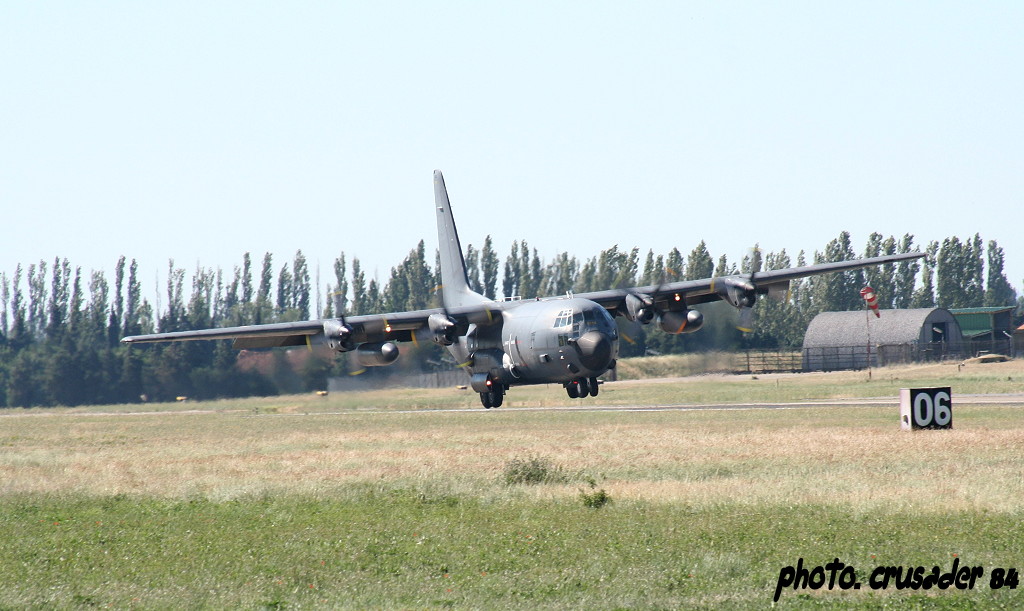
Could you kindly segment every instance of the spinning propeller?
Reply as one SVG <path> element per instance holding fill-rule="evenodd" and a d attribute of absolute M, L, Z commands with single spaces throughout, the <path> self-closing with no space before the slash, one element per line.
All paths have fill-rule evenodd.
<path fill-rule="evenodd" d="M 715 279 L 719 285 L 717 291 L 714 282 L 711 289 L 717 292 L 720 297 L 738 310 L 737 329 L 744 333 L 753 333 L 753 306 L 757 303 L 757 294 L 766 294 L 770 298 L 779 302 L 788 301 L 790 294 L 790 284 L 788 280 L 765 284 L 758 284 L 758 276 L 762 271 L 764 261 L 759 246 L 755 245 L 743 259 L 743 272 L 738 275 Z"/>
<path fill-rule="evenodd" d="M 738 319 L 735 327 L 743 333 L 751 333 L 753 329 L 753 307 L 756 303 L 758 291 L 756 281 L 757 274 L 761 271 L 763 261 L 759 247 L 755 245 L 744 258 L 742 264 L 743 272 L 739 274 L 717 278 L 712 281 L 711 290 L 719 295 L 722 300 L 728 303 L 738 310 Z"/>
<path fill-rule="evenodd" d="M 334 300 L 334 308 L 338 318 L 323 321 L 325 339 L 328 347 L 337 352 L 351 352 L 358 347 L 353 339 L 354 329 L 346 323 L 340 291 L 334 291 L 328 295 Z M 349 372 L 350 376 L 359 375 L 366 372 L 366 367 L 358 363 L 358 357 L 350 357 L 350 363 L 353 361 L 358 364 L 357 368 Z"/>
<path fill-rule="evenodd" d="M 665 332 L 671 334 L 689 333 L 698 330 L 703 324 L 703 316 L 699 311 L 689 309 L 686 303 L 685 295 L 681 293 L 674 294 L 665 292 L 667 277 L 663 272 L 661 284 L 653 291 L 653 295 L 637 291 L 630 291 L 625 298 L 625 317 L 632 321 L 638 335 L 641 325 L 649 324 L 656 319 L 660 328 Z M 634 345 L 636 340 L 622 332 L 621 338 Z"/>

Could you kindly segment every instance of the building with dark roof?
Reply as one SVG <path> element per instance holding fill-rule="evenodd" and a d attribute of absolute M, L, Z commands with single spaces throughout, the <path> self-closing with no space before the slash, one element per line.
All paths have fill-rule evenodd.
<path fill-rule="evenodd" d="M 804 338 L 803 349 L 803 367 L 804 371 L 852 369 L 923 360 L 938 360 L 951 356 L 962 356 L 965 348 L 964 338 L 957 320 L 950 311 L 940 308 L 901 310 L 880 310 L 880 318 L 866 311 L 824 312 L 812 319 Z"/>

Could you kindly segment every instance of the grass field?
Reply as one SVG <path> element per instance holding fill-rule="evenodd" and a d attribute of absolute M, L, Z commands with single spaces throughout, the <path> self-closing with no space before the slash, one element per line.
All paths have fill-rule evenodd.
<path fill-rule="evenodd" d="M 961 367 L 945 365 L 853 373 L 764 376 L 718 376 L 605 384 L 598 399 L 571 402 L 559 387 L 513 389 L 507 407 L 484 412 L 471 392 L 407 390 L 198 403 L 0 411 L 0 608 L 422 608 L 762 608 L 770 605 L 783 566 L 826 564 L 836 558 L 856 569 L 861 590 L 784 590 L 778 604 L 783 607 L 1019 608 L 1018 589 L 989 587 L 993 568 L 1024 568 L 1024 409 L 1013 402 L 957 405 L 957 393 L 1021 393 L 1024 365 L 1010 363 Z M 871 590 L 867 578 L 876 565 L 949 569 L 953 561 L 985 568 L 985 576 L 970 590 Z M 951 431 L 900 432 L 895 398 L 899 387 L 952 385 L 955 428 Z M 876 396 L 881 406 L 673 411 L 539 411 L 515 408 L 551 405 L 656 405 L 775 402 Z M 540 484 L 507 484 L 504 469 L 516 459 L 536 459 L 552 475 Z M 612 501 L 595 509 L 583 501 L 600 490 Z"/>

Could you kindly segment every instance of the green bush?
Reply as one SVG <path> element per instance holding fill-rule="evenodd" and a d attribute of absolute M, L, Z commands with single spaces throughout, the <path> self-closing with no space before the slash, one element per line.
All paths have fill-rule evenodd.
<path fill-rule="evenodd" d="M 597 509 L 602 507 L 610 502 L 611 498 L 603 488 L 597 489 L 596 480 L 592 477 L 587 477 L 587 482 L 591 491 L 580 489 L 580 496 L 585 507 Z"/>
<path fill-rule="evenodd" d="M 514 458 L 506 463 L 503 472 L 503 480 L 506 485 L 526 484 L 533 485 L 540 484 L 563 483 L 569 481 L 570 477 L 559 467 L 553 464 L 549 459 L 538 456 L 532 456 L 525 459 Z"/>
<path fill-rule="evenodd" d="M 603 488 L 589 492 L 582 490 L 579 492 L 584 505 L 589 508 L 597 509 L 602 507 L 611 501 L 611 497 L 606 492 Z"/>

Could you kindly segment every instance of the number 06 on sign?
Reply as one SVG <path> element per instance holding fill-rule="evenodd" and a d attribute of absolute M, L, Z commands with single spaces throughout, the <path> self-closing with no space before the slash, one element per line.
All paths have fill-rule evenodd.
<path fill-rule="evenodd" d="M 952 429 L 952 410 L 951 387 L 937 387 L 939 388 L 900 389 L 900 417 L 901 429 L 906 430 L 929 429 Z"/>

